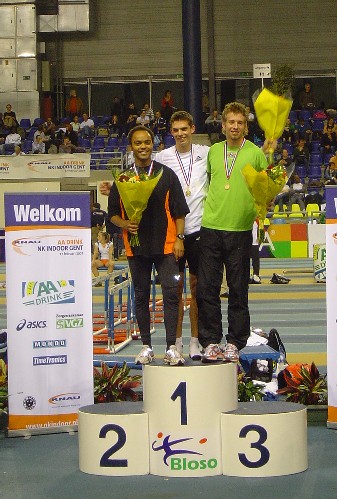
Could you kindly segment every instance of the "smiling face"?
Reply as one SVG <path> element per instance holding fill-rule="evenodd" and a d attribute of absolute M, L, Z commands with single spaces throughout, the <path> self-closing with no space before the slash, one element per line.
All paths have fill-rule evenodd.
<path fill-rule="evenodd" d="M 247 131 L 247 123 L 246 116 L 240 113 L 229 112 L 226 116 L 223 122 L 223 132 L 225 135 L 229 146 L 237 146 L 241 145 L 243 139 Z"/>
<path fill-rule="evenodd" d="M 131 143 L 131 148 L 133 152 L 135 158 L 135 162 L 136 166 L 145 167 L 149 166 L 151 160 L 151 156 L 153 149 L 153 142 L 151 134 L 145 130 L 137 130 L 132 134 Z"/>
<path fill-rule="evenodd" d="M 192 135 L 195 130 L 195 126 L 189 124 L 188 120 L 178 120 L 172 122 L 171 127 L 171 132 L 176 142 L 176 147 L 179 152 L 186 152 L 190 150 L 192 142 Z"/>

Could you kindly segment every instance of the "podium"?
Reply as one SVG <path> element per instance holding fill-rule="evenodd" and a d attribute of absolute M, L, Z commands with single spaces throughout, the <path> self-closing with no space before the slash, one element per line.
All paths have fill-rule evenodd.
<path fill-rule="evenodd" d="M 284 402 L 259 402 L 237 403 L 237 365 L 232 363 L 207 364 L 195 363 L 187 358 L 185 366 L 175 367 L 167 366 L 154 362 L 143 367 L 143 402 L 120 402 L 87 406 L 79 409 L 79 466 L 81 471 L 97 475 L 120 476 L 150 474 L 168 477 L 212 476 L 219 475 L 255 477 L 286 475 L 301 472 L 307 469 L 307 431 L 305 406 Z"/>

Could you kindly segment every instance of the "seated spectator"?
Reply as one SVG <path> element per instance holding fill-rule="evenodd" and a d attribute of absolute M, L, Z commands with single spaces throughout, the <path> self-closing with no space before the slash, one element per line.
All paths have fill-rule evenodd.
<path fill-rule="evenodd" d="M 80 131 L 80 124 L 79 120 L 78 115 L 74 115 L 73 120 L 70 124 L 72 125 L 74 131 L 77 133 Z"/>
<path fill-rule="evenodd" d="M 289 155 L 289 153 L 287 149 L 282 149 L 282 153 L 280 158 L 279 160 L 279 164 L 281 164 L 284 168 L 288 168 L 290 165 L 292 161 L 292 159 Z"/>
<path fill-rule="evenodd" d="M 119 119 L 117 114 L 113 114 L 108 124 L 109 130 L 110 135 L 117 136 L 119 137 L 121 133 Z"/>
<path fill-rule="evenodd" d="M 295 140 L 295 138 L 296 128 L 294 123 L 291 123 L 290 119 L 288 118 L 286 122 L 286 126 L 285 127 L 281 139 L 282 137 L 282 141 L 291 142 L 292 144 Z"/>
<path fill-rule="evenodd" d="M 137 118 L 136 121 L 136 125 L 141 125 L 149 127 L 150 125 L 150 121 L 149 117 L 146 113 L 146 110 L 144 109 L 143 108 L 140 114 Z"/>
<path fill-rule="evenodd" d="M 44 133 L 46 136 L 50 136 L 55 129 L 56 127 L 55 123 L 53 122 L 51 117 L 48 117 L 46 121 L 45 123 L 44 121 L 43 128 Z"/>
<path fill-rule="evenodd" d="M 293 155 L 293 159 L 295 163 L 295 167 L 301 165 L 305 166 L 307 175 L 308 177 L 309 171 L 309 150 L 306 144 L 306 142 L 302 137 L 298 142 L 297 146 L 294 149 Z"/>
<path fill-rule="evenodd" d="M 213 144 L 220 141 L 220 135 L 222 128 L 222 120 L 221 116 L 218 115 L 218 111 L 214 108 L 211 115 L 205 120 L 206 130 L 208 134 L 211 144 Z"/>
<path fill-rule="evenodd" d="M 332 131 L 332 133 L 337 133 L 337 123 L 335 123 L 334 118 L 330 117 L 329 117 L 324 124 L 323 134 L 324 133 L 328 133 L 328 130 Z"/>
<path fill-rule="evenodd" d="M 25 155 L 25 154 L 21 149 L 21 145 L 15 145 L 13 154 L 11 155 L 14 156 L 18 156 Z"/>
<path fill-rule="evenodd" d="M 66 131 L 64 135 L 63 140 L 65 137 L 69 138 L 69 139 L 71 143 L 72 144 L 77 147 L 78 145 L 78 136 L 76 132 L 73 129 L 72 125 L 69 123 L 70 124 L 66 124 Z"/>
<path fill-rule="evenodd" d="M 330 158 L 328 166 L 325 171 L 324 175 L 325 181 L 325 185 L 337 185 L 337 156 L 334 156 Z"/>
<path fill-rule="evenodd" d="M 327 125 L 327 129 L 326 133 L 323 133 L 321 141 L 321 151 L 322 161 L 324 164 L 325 160 L 325 156 L 328 154 L 335 154 L 337 143 L 336 133 L 332 130 L 334 130 L 334 125 Z"/>
<path fill-rule="evenodd" d="M 59 153 L 64 154 L 71 154 L 74 152 L 76 152 L 76 146 L 73 144 L 71 142 L 69 137 L 64 136 L 63 141 L 63 142 L 59 147 Z"/>
<path fill-rule="evenodd" d="M 83 137 L 90 138 L 94 136 L 94 124 L 93 120 L 89 117 L 87 113 L 83 113 L 83 120 L 80 125 L 80 130 Z"/>
<path fill-rule="evenodd" d="M 305 82 L 304 87 L 304 89 L 300 92 L 299 99 L 300 107 L 303 109 L 313 109 L 316 107 L 315 104 L 315 96 L 313 91 L 312 90 L 311 85 L 309 82 Z"/>
<path fill-rule="evenodd" d="M 18 127 L 18 123 L 16 118 L 16 114 L 12 109 L 11 103 L 6 105 L 6 110 L 3 115 L 3 124 L 5 129 L 8 130 L 12 129 L 14 127 Z"/>
<path fill-rule="evenodd" d="M 277 205 L 279 209 L 279 212 L 283 212 L 284 210 L 284 205 L 287 205 L 289 202 L 289 194 L 290 188 L 288 184 L 289 183 L 285 184 L 280 193 L 275 197 L 274 203 L 275 207 Z"/>
<path fill-rule="evenodd" d="M 149 105 L 148 103 L 145 103 L 143 107 L 143 108 L 145 111 L 146 116 L 148 116 L 150 122 L 150 126 L 154 120 L 154 113 L 152 109 Z"/>
<path fill-rule="evenodd" d="M 4 150 L 14 150 L 14 146 L 17 145 L 21 145 L 21 137 L 17 132 L 15 127 L 10 128 L 10 132 L 6 137 L 5 141 Z"/>
<path fill-rule="evenodd" d="M 296 174 L 293 175 L 293 179 L 289 192 L 289 196 L 288 211 L 291 211 L 291 208 L 293 204 L 298 204 L 300 207 L 301 211 L 305 212 L 305 205 L 304 201 L 305 191 L 305 187 L 301 182 L 300 177 Z"/>
<path fill-rule="evenodd" d="M 296 140 L 303 139 L 307 142 L 311 141 L 312 133 L 311 127 L 309 123 L 310 122 L 305 122 L 303 118 L 299 119 L 296 125 L 295 126 L 294 135 L 296 139 Z"/>
<path fill-rule="evenodd" d="M 32 144 L 32 153 L 35 154 L 44 154 L 45 152 L 45 144 L 42 137 L 40 135 L 36 135 L 34 140 Z"/>

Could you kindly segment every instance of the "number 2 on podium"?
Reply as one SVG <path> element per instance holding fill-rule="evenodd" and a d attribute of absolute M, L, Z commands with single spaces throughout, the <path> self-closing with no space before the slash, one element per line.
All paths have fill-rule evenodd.
<path fill-rule="evenodd" d="M 180 411 L 181 425 L 187 425 L 187 410 L 186 389 L 186 382 L 180 382 L 179 384 L 171 396 L 172 401 L 175 401 L 179 396 L 181 400 Z"/>

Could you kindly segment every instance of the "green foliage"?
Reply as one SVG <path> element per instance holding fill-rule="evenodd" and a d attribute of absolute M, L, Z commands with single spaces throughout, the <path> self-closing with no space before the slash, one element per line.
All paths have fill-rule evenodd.
<path fill-rule="evenodd" d="M 246 377 L 244 373 L 240 372 L 238 374 L 238 401 L 241 402 L 255 401 L 259 401 L 263 400 L 264 396 L 262 391 L 263 385 L 258 383 L 254 383 L 250 378 Z"/>
<path fill-rule="evenodd" d="M 286 395 L 286 400 L 292 402 L 300 403 L 306 405 L 312 405 L 327 404 L 327 385 L 326 376 L 321 376 L 314 362 L 310 365 L 302 364 L 295 375 L 286 369 L 284 371 L 285 380 L 288 386 L 278 390 L 279 395 L 280 394 Z"/>
<path fill-rule="evenodd" d="M 3 413 L 7 413 L 8 407 L 8 387 L 7 370 L 5 362 L 1 359 L 0 360 L 0 414 Z"/>
<path fill-rule="evenodd" d="M 140 385 L 142 377 L 141 375 L 130 375 L 130 369 L 124 361 L 122 368 L 116 365 L 111 368 L 108 367 L 106 363 L 102 362 L 100 369 L 94 367 L 94 402 L 97 403 L 124 401 L 128 400 L 137 401 L 138 399 L 138 394 L 133 389 Z"/>
<path fill-rule="evenodd" d="M 278 66 L 275 71 L 272 71 L 272 84 L 269 90 L 277 95 L 282 96 L 287 96 L 292 94 L 294 89 L 294 72 L 292 67 L 286 64 Z"/>

